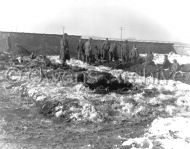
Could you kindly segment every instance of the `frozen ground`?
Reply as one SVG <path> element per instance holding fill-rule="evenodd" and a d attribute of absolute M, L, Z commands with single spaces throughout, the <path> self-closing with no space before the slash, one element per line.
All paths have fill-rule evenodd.
<path fill-rule="evenodd" d="M 125 96 L 124 98 L 129 99 L 133 99 L 140 104 L 140 103 L 144 102 L 146 106 L 150 104 L 153 106 L 157 105 L 158 106 L 156 110 L 154 111 L 159 111 L 158 117 L 151 123 L 150 127 L 145 134 L 141 137 L 137 138 L 129 139 L 123 142 L 123 146 L 126 146 L 134 148 L 152 148 L 181 149 L 179 148 L 190 149 L 190 128 L 189 130 L 190 122 L 190 85 L 185 84 L 180 82 L 176 82 L 170 79 L 168 82 L 164 81 L 159 81 L 159 84 L 155 83 L 155 84 L 149 83 L 144 86 L 145 89 L 156 90 L 159 92 L 155 97 L 155 93 L 151 98 L 149 93 L 148 97 L 142 95 L 143 93 L 132 95 Z M 88 66 L 76 61 L 72 62 L 71 60 L 70 65 L 79 65 L 86 68 L 94 69 L 100 71 L 107 71 L 112 73 L 112 74 L 117 76 L 120 72 L 125 79 L 127 75 L 130 81 L 141 85 L 145 83 L 143 78 L 128 72 L 122 72 L 122 70 L 111 70 L 102 66 L 103 67 L 98 67 L 92 68 L 92 66 Z M 190 57 L 188 56 L 182 56 L 171 52 L 168 56 L 170 61 L 174 61 L 172 60 L 175 59 L 181 64 L 188 64 Z M 164 55 L 159 54 L 155 54 L 154 62 L 157 64 L 163 63 Z M 126 108 L 130 114 L 137 111 L 141 113 L 143 108 L 149 108 L 144 106 L 133 111 L 133 112 L 129 110 L 130 106 Z M 160 114 L 164 112 L 163 116 Z M 168 92 L 170 94 L 164 94 Z M 120 101 L 120 98 L 116 99 Z M 164 106 L 159 106 L 158 105 L 162 105 Z M 127 105 L 127 103 L 124 104 Z"/>
<path fill-rule="evenodd" d="M 68 64 L 73 66 L 77 65 L 85 68 L 100 71 L 105 71 L 117 76 L 122 73 L 122 77 L 134 83 L 137 87 L 141 88 L 140 92 L 133 94 L 120 95 L 114 93 L 103 95 L 94 94 L 81 84 L 74 84 L 62 86 L 60 83 L 48 83 L 46 80 L 39 84 L 31 81 L 24 82 L 20 85 L 11 86 L 6 82 L 1 83 L 2 90 L 9 93 L 22 96 L 24 101 L 27 99 L 29 107 L 22 103 L 21 109 L 24 109 L 28 112 L 24 123 L 18 124 L 19 119 L 15 114 L 13 117 L 14 122 L 12 125 L 18 129 L 28 137 L 32 139 L 31 144 L 38 142 L 39 146 L 27 145 L 31 148 L 53 148 L 57 147 L 74 148 L 135 148 L 143 149 L 142 148 L 158 149 L 163 148 L 168 149 L 177 148 L 190 149 L 190 132 L 189 128 L 190 124 L 190 85 L 189 85 L 171 80 L 156 81 L 153 85 L 151 78 L 146 79 L 131 72 L 125 72 L 121 70 L 113 70 L 107 67 L 101 66 L 97 67 L 88 65 L 79 61 L 71 59 Z M 71 105 L 68 110 L 70 112 L 69 117 L 74 122 L 68 126 L 63 122 L 60 124 L 54 124 L 50 121 L 42 118 L 31 116 L 32 114 L 27 109 L 34 106 L 30 100 L 41 101 L 52 101 L 57 100 L 63 102 L 69 100 L 74 99 L 78 106 Z M 1 138 L 2 145 L 5 146 L 6 138 L 5 136 L 9 136 L 8 140 L 9 144 L 8 148 L 19 148 L 18 145 L 11 146 L 10 137 L 14 137 L 16 134 L 17 139 L 22 142 L 23 140 L 28 144 L 28 141 L 24 139 L 24 135 L 15 130 L 10 126 L 7 127 L 11 130 L 2 129 L 7 125 L 7 120 L 11 115 L 11 114 L 4 118 L 5 114 L 1 114 L 2 119 L 0 127 L 2 131 Z M 169 54 L 169 60 L 177 59 L 180 64 L 188 63 L 190 57 L 173 54 Z M 65 113 L 63 107 L 58 107 L 54 116 L 58 118 Z M 162 63 L 163 59 L 163 55 L 155 54 L 155 63 Z M 59 62 L 57 56 L 51 57 L 51 58 L 51 60 Z M 1 110 L 6 113 L 7 104 Z M 47 146 L 41 142 L 49 142 L 49 146 Z M 15 102 L 17 106 L 13 106 L 12 108 L 17 107 L 19 103 Z M 32 129 L 35 133 L 31 136 Z M 19 135 L 23 137 L 23 139 L 19 139 Z M 32 123 L 28 118 L 33 119 Z M 57 132 L 59 135 L 52 134 Z M 3 101 L 1 105 L 5 105 Z M 65 146 L 61 143 L 65 142 Z M 11 136 L 11 131 L 14 135 Z M 33 124 L 36 126 L 31 127 Z M 55 146 L 52 146 L 53 142 Z"/>

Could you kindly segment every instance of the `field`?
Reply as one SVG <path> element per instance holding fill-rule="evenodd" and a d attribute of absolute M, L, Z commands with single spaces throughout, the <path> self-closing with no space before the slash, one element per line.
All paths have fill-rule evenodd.
<path fill-rule="evenodd" d="M 104 66 L 91 66 L 75 59 L 71 59 L 68 64 L 74 66 L 79 66 L 90 70 L 94 70 L 106 72 L 110 72 L 112 75 L 117 76 L 122 73 L 123 78 L 128 78 L 128 81 L 133 83 L 136 89 L 130 91 L 124 95 L 115 93 L 103 94 L 96 94 L 79 83 L 75 84 L 67 84 L 63 85 L 59 83 L 48 82 L 47 79 L 40 83 L 33 82 L 28 80 L 13 85 L 8 83 L 4 78 L 5 71 L 1 71 L 1 77 L 0 112 L 0 148 L 5 149 L 14 149 L 29 148 L 33 149 L 50 148 L 58 148 L 101 149 L 106 149 L 110 148 L 117 149 L 139 148 L 160 149 L 177 149 L 181 148 L 186 149 L 190 149 L 190 132 L 189 127 L 190 121 L 189 117 L 190 107 L 189 96 L 190 98 L 190 85 L 181 82 L 172 80 L 156 80 L 153 85 L 151 78 L 147 78 L 145 83 L 145 78 L 137 75 L 133 72 L 126 72 L 122 70 L 114 70 Z M 40 113 L 40 109 L 38 103 L 45 102 L 51 102 L 59 101 L 67 107 L 61 107 L 57 106 L 57 110 L 51 118 L 45 117 Z M 175 57 L 181 65 L 188 62 L 189 57 L 174 54 L 170 54 L 168 58 L 172 61 Z M 154 60 L 156 64 L 162 63 L 163 55 L 157 53 Z M 52 60 L 59 62 L 56 56 L 51 57 Z M 61 120 L 60 115 L 66 116 Z"/>

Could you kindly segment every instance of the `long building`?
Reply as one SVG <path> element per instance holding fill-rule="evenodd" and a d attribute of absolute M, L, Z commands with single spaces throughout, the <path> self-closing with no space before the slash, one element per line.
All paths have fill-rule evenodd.
<path fill-rule="evenodd" d="M 59 54 L 60 44 L 60 40 L 62 36 L 63 35 L 51 34 L 44 34 L 32 33 L 12 32 L 6 32 L 0 31 L 0 51 L 5 51 L 10 50 L 8 51 L 16 52 L 17 46 L 16 48 L 16 44 L 22 45 L 25 48 L 29 51 L 37 54 L 48 55 L 55 55 Z M 168 53 L 172 51 L 175 52 L 174 43 L 168 42 L 149 41 L 137 40 L 128 40 L 129 42 L 129 47 L 130 45 L 131 49 L 134 44 L 138 48 L 140 53 L 146 53 L 149 49 L 156 53 L 164 53 L 162 54 Z M 76 57 L 77 53 L 76 49 L 78 40 L 81 36 L 73 35 L 69 35 L 68 37 L 70 49 L 70 52 L 72 57 Z M 103 40 L 104 39 L 92 37 L 93 39 L 93 45 L 98 45 L 100 48 Z M 118 44 L 119 45 L 118 51 L 120 54 L 120 49 L 121 41 L 114 39 Z M 87 40 L 84 37 L 83 40 Z M 113 39 L 110 39 L 112 43 Z"/>

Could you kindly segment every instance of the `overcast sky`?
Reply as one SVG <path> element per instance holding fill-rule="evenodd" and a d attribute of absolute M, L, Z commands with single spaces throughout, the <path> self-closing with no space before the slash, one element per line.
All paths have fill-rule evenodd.
<path fill-rule="evenodd" d="M 190 4 L 189 0 L 0 0 L 1 4 L 0 13 L 0 30 L 5 31 L 33 32 L 38 33 L 49 33 L 62 34 L 64 25 L 65 31 L 69 34 L 89 36 L 96 36 L 114 38 L 120 38 L 120 27 L 124 27 L 123 34 L 123 38 L 130 38 L 142 40 L 176 41 L 181 42 L 190 43 Z"/>

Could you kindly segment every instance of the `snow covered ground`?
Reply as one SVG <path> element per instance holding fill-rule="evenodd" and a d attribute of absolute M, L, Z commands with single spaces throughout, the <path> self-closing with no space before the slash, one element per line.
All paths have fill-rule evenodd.
<path fill-rule="evenodd" d="M 146 89 L 154 90 L 156 88 L 159 93 L 157 96 L 147 97 L 143 96 L 143 93 L 132 95 L 122 96 L 112 95 L 112 99 L 115 96 L 119 101 L 125 105 L 122 109 L 123 109 L 125 115 L 135 114 L 139 112 L 142 112 L 145 107 L 142 103 L 150 104 L 153 106 L 159 104 L 163 104 L 163 106 L 159 106 L 160 109 L 158 110 L 161 114 L 164 110 L 165 114 L 160 116 L 154 120 L 144 136 L 137 138 L 132 138 L 127 140 L 123 142 L 123 146 L 128 146 L 134 149 L 136 148 L 143 149 L 141 148 L 158 149 L 182 149 L 180 148 L 186 149 L 190 149 L 190 89 L 190 85 L 185 84 L 183 83 L 170 80 L 166 82 L 165 80 L 159 82 L 159 84 L 156 83 L 152 84 L 151 81 L 148 84 L 144 82 L 146 80 L 142 77 L 141 77 L 134 73 L 128 72 L 124 72 L 121 70 L 112 70 L 106 67 L 102 66 L 98 67 L 90 66 L 79 61 L 75 60 L 72 60 L 67 63 L 70 65 L 76 65 L 90 69 L 100 71 L 106 71 L 116 76 L 122 73 L 122 78 L 128 78 L 130 82 L 133 82 L 140 85 L 144 84 Z M 188 64 L 190 57 L 188 56 L 182 56 L 171 52 L 168 56 L 171 63 L 175 59 L 181 64 Z M 163 63 L 164 58 L 164 54 L 154 54 L 154 61 L 157 65 Z M 138 108 L 126 102 L 124 102 L 128 99 L 133 99 L 141 105 Z M 169 91 L 172 94 L 164 94 Z M 171 104 L 167 103 L 171 100 Z"/>
<path fill-rule="evenodd" d="M 122 70 L 113 70 L 110 68 L 103 66 L 92 66 L 72 58 L 67 64 L 74 66 L 78 66 L 93 70 L 109 72 L 115 76 L 122 74 L 123 79 L 126 79 L 143 88 L 142 92 L 134 94 L 121 95 L 113 93 L 105 95 L 92 94 L 90 90 L 86 88 L 81 84 L 77 84 L 72 86 L 63 86 L 59 83 L 49 83 L 45 81 L 39 84 L 32 82 L 27 82 L 18 87 L 13 88 L 14 92 L 20 91 L 25 92 L 36 101 L 49 100 L 56 100 L 63 101 L 69 98 L 73 99 L 77 99 L 78 103 L 80 106 L 79 108 L 71 106 L 69 110 L 72 111 L 71 118 L 80 121 L 86 120 L 94 122 L 102 122 L 102 118 L 101 114 L 104 110 L 98 111 L 93 103 L 95 101 L 105 102 L 114 101 L 111 107 L 107 107 L 111 111 L 117 113 L 116 115 L 112 116 L 113 121 L 119 121 L 127 119 L 134 119 L 150 117 L 155 118 L 144 135 L 138 138 L 125 139 L 122 145 L 124 146 L 128 146 L 134 149 L 137 148 L 141 149 L 143 148 L 156 149 L 160 148 L 171 149 L 190 149 L 190 100 L 190 85 L 182 83 L 177 81 L 169 80 L 156 81 L 152 83 L 151 78 L 147 79 L 132 72 L 126 72 Z M 169 60 L 177 59 L 180 64 L 184 64 L 189 63 L 189 56 L 182 56 L 171 53 L 169 55 Z M 160 54 L 155 54 L 155 63 L 159 64 L 163 62 L 164 55 Z M 60 117 L 64 112 L 62 107 L 57 107 L 56 117 Z M 50 59 L 55 62 L 60 62 L 57 56 L 51 56 Z M 109 116 L 106 110 L 105 112 L 105 117 Z"/>
<path fill-rule="evenodd" d="M 185 64 L 189 64 L 190 62 L 189 63 L 189 58 L 190 56 L 176 54 L 172 52 L 171 51 L 168 55 L 168 60 L 169 58 L 170 62 L 173 62 L 174 59 L 176 59 L 180 65 Z M 162 64 L 164 60 L 164 55 L 166 54 L 160 54 L 154 53 L 154 62 L 157 64 Z M 144 57 L 147 55 L 145 54 L 140 55 Z"/>
<path fill-rule="evenodd" d="M 176 98 L 176 101 L 174 105 L 167 105 L 165 109 L 169 114 L 169 115 L 165 117 L 159 117 L 153 121 L 149 129 L 148 129 L 146 134 L 140 138 L 129 139 L 124 142 L 123 141 L 123 146 L 130 146 L 134 148 L 151 148 L 149 149 L 155 148 L 174 149 L 178 149 L 182 148 L 185 149 L 189 149 L 190 147 L 190 113 L 189 114 L 190 110 L 189 111 L 190 105 L 190 85 L 184 84 L 179 82 L 175 82 L 171 80 L 170 79 L 168 83 L 169 84 L 165 85 L 156 84 L 156 86 L 152 84 L 147 86 L 147 88 L 150 88 L 155 87 L 160 91 L 163 89 L 167 89 L 173 92 L 175 92 L 174 98 Z M 168 55 L 170 62 L 174 59 L 176 59 L 179 63 L 180 64 L 185 64 L 189 63 L 189 61 L 190 57 L 186 56 L 182 56 L 177 54 L 172 54 L 172 53 Z M 155 54 L 155 60 L 154 58 L 155 63 L 160 64 L 163 62 L 164 55 L 159 54 Z M 154 102 L 160 102 L 166 98 L 167 97 L 162 95 L 164 94 L 160 94 L 155 100 L 157 100 Z"/>

